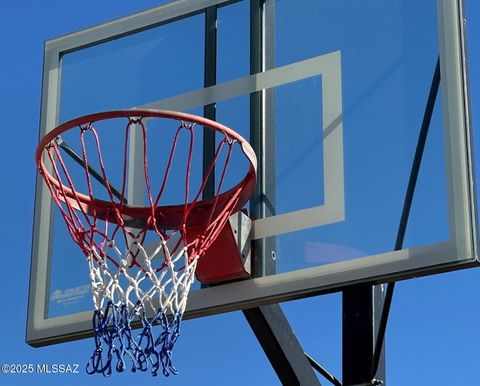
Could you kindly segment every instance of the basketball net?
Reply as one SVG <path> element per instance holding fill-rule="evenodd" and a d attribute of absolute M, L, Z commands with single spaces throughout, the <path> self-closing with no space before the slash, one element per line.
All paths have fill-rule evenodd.
<path fill-rule="evenodd" d="M 155 377 L 160 370 L 165 376 L 178 373 L 172 362 L 172 351 L 180 333 L 180 324 L 185 311 L 189 292 L 194 281 L 197 262 L 218 236 L 231 214 L 241 209 L 252 193 L 255 183 L 256 158 L 249 145 L 233 131 L 212 121 L 186 114 L 148 110 L 103 113 L 80 118 L 58 127 L 43 138 L 37 150 L 37 161 L 40 173 L 44 179 L 72 238 L 85 255 L 89 270 L 94 303 L 93 322 L 95 349 L 87 365 L 88 374 L 101 373 L 108 377 L 114 368 L 120 373 L 129 367 L 133 372 L 150 370 Z M 178 123 L 162 180 L 154 194 L 149 175 L 147 132 L 145 123 L 147 119 L 174 120 Z M 122 176 L 122 186 L 118 193 L 110 183 L 104 161 L 97 121 L 119 117 L 125 119 Z M 195 127 L 201 125 L 222 132 L 224 137 L 218 142 L 213 158 L 193 199 L 189 201 Z M 127 199 L 128 142 L 133 127 L 140 129 L 143 145 L 143 170 L 147 205 L 140 207 L 128 206 Z M 161 206 L 165 189 L 171 179 L 171 168 L 180 136 L 186 136 L 189 141 L 185 174 L 181 179 L 185 184 L 181 206 Z M 85 195 L 77 191 L 77 183 L 69 171 L 61 151 L 62 141 L 59 135 L 68 130 L 77 130 L 81 153 L 77 161 L 82 167 L 81 178 L 88 191 Z M 250 170 L 244 180 L 226 192 L 221 191 L 235 144 L 239 144 L 250 162 Z M 215 168 L 220 172 L 214 198 L 202 201 L 201 197 Z M 90 162 L 93 153 L 96 159 L 102 184 L 93 184 Z M 102 195 L 109 200 L 99 200 L 93 186 L 105 190 Z"/>

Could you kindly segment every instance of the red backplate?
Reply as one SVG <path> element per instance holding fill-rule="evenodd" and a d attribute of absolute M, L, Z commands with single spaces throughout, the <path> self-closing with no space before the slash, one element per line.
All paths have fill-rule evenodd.
<path fill-rule="evenodd" d="M 234 280 L 247 278 L 251 273 L 251 241 L 249 236 L 251 228 L 251 221 L 247 215 L 240 211 L 230 217 L 219 236 L 198 261 L 196 272 L 197 279 L 204 284 L 214 284 Z"/>

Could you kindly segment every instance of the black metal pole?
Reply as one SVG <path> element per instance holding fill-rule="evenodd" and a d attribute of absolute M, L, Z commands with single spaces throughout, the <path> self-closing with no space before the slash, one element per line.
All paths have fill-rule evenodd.
<path fill-rule="evenodd" d="M 216 5 L 205 9 L 205 55 L 204 78 L 204 86 L 209 87 L 216 84 L 217 68 L 217 12 Z M 214 158 L 215 150 L 215 134 L 214 130 L 204 128 L 203 133 L 203 178 L 205 178 L 207 173 Z M 215 169 L 213 169 L 207 181 L 203 194 L 203 199 L 209 199 L 213 197 L 215 193 Z M 204 117 L 212 120 L 216 120 L 216 104 L 214 103 L 204 106 Z"/>
<path fill-rule="evenodd" d="M 332 384 L 335 386 L 342 386 L 341 382 L 333 375 L 329 372 L 307 353 L 305 353 L 305 355 L 311 366 L 317 371 L 326 379 Z"/>
<path fill-rule="evenodd" d="M 255 219 L 271 216 L 275 214 L 275 138 L 274 115 L 274 94 L 272 90 L 261 90 L 250 95 L 250 143 L 255 151 L 259 164 L 259 172 L 257 176 L 257 183 L 255 192 L 250 202 L 250 218 Z M 275 5 L 273 0 L 251 0 L 250 5 L 250 74 L 256 74 L 274 67 L 274 45 Z M 269 237 L 262 239 L 254 240 L 252 246 L 254 265 L 253 275 L 259 277 L 274 274 L 276 269 L 275 254 L 275 237 Z"/>
<path fill-rule="evenodd" d="M 243 311 L 246 318 L 266 354 L 280 381 L 284 385 L 293 386 L 297 385 L 306 386 L 310 386 L 321 385 L 312 368 L 308 359 L 290 326 L 288 320 L 283 313 L 279 305 L 274 304 L 251 309 L 247 309 Z"/>
<path fill-rule="evenodd" d="M 425 111 L 415 153 L 410 176 L 405 197 L 404 204 L 396 238 L 394 250 L 400 250 L 402 249 L 416 185 L 430 125 L 437 96 L 440 84 L 440 64 L 438 59 L 437 61 Z M 385 300 L 381 317 L 378 334 L 377 343 L 372 363 L 371 374 L 374 375 L 378 367 L 379 359 L 381 355 L 388 318 L 395 287 L 395 282 L 388 284 L 385 296 Z"/>
<path fill-rule="evenodd" d="M 373 286 L 367 285 L 345 290 L 342 295 L 342 318 L 343 322 L 342 327 L 342 384 L 345 386 L 364 384 L 368 384 L 372 381 L 371 370 L 371 365 L 374 352 L 376 336 L 376 332 L 380 319 L 383 300 L 383 295 L 382 286 Z M 375 378 L 385 380 L 384 362 L 382 361 L 376 374 Z"/>
<path fill-rule="evenodd" d="M 384 295 L 380 286 L 369 286 L 354 288 L 343 292 L 343 385 L 375 384 L 376 379 L 385 380 L 384 346 L 385 334 L 394 291 L 395 283 L 389 283 Z M 394 250 L 402 249 L 422 159 L 435 103 L 438 93 L 440 82 L 440 66 L 438 60 L 435 70 L 423 118 L 406 192 L 405 198 L 395 243 Z"/>
<path fill-rule="evenodd" d="M 285 385 L 320 385 L 309 361 L 278 304 L 243 310 L 245 316 L 281 382 Z M 272 90 L 262 90 L 250 95 L 250 142 L 256 153 L 260 163 L 258 179 L 255 193 L 250 205 L 251 217 L 255 219 L 265 217 L 274 214 L 275 209 L 274 196 L 275 189 L 274 180 L 275 172 L 273 94 Z M 270 0 L 251 0 L 250 5 L 250 39 L 251 61 L 250 66 L 252 74 L 259 73 L 273 66 L 273 46 L 274 2 Z M 275 272 L 275 262 L 274 258 L 275 244 L 275 238 L 271 237 L 261 240 L 255 240 L 253 244 L 253 255 L 255 262 L 253 275 L 258 276 L 270 275 Z"/>
<path fill-rule="evenodd" d="M 114 187 L 111 184 L 104 180 L 103 176 L 96 170 L 88 164 L 87 169 L 89 174 L 96 180 L 105 187 L 110 189 L 115 197 L 120 201 L 126 203 L 126 198 L 122 196 L 122 194 Z M 83 158 L 60 137 L 62 136 L 58 136 L 55 140 L 57 144 L 65 153 L 71 157 L 71 159 L 81 166 L 81 168 L 85 166 Z"/>

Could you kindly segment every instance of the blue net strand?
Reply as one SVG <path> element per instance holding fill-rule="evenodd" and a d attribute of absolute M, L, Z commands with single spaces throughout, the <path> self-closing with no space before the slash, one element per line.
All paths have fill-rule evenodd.
<path fill-rule="evenodd" d="M 121 345 L 122 359 L 126 354 L 132 363 L 131 371 L 136 373 L 136 370 L 146 371 L 147 367 L 141 366 L 137 358 L 136 353 L 138 348 L 135 341 L 132 337 L 132 333 L 130 324 L 132 321 L 135 315 L 134 311 L 129 312 L 126 305 L 122 305 L 120 310 L 122 327 L 121 332 Z M 141 352 L 140 355 L 144 355 Z"/>
<path fill-rule="evenodd" d="M 159 352 L 165 377 L 171 374 L 179 374 L 172 362 L 172 351 L 177 339 L 178 339 L 181 319 L 181 315 L 176 312 L 171 321 L 169 321 L 167 315 L 164 313 L 159 313 L 159 318 L 163 331 L 156 340 L 155 347 L 160 347 Z"/>
<path fill-rule="evenodd" d="M 87 364 L 86 369 L 87 374 L 104 373 L 105 367 L 103 364 L 103 358 L 102 339 L 100 330 L 102 322 L 102 314 L 100 311 L 96 310 L 93 315 L 93 325 L 95 345 L 95 350 Z"/>
<path fill-rule="evenodd" d="M 38 168 L 74 242 L 79 246 L 87 261 L 92 290 L 94 310 L 92 318 L 95 348 L 86 366 L 87 374 L 102 374 L 107 377 L 114 371 L 122 372 L 129 368 L 133 372 L 150 370 L 154 376 L 161 372 L 166 376 L 178 373 L 173 365 L 172 352 L 180 333 L 180 323 L 186 308 L 189 291 L 194 282 L 197 263 L 220 234 L 230 216 L 244 206 L 255 189 L 257 163 L 254 151 L 246 140 L 223 126 L 196 116 L 183 113 L 133 109 L 100 113 L 77 118 L 58 127 L 56 137 L 46 136 L 41 140 L 36 155 Z M 223 133 L 203 179 L 197 180 L 192 177 L 198 141 L 194 140 L 196 134 L 202 136 L 204 128 Z M 156 120 L 157 124 L 166 128 L 165 146 L 165 162 L 151 162 L 149 155 L 158 151 L 147 138 L 146 121 Z M 223 186 L 234 151 L 243 154 L 248 162 L 248 172 L 234 188 Z M 131 181 L 129 170 L 138 161 L 143 162 L 142 188 L 145 205 L 130 205 L 128 193 Z M 118 148 L 118 162 L 106 162 L 102 148 L 103 133 L 109 132 L 119 121 L 119 141 L 113 142 Z M 69 163 L 62 155 L 64 151 L 71 156 L 73 150 L 63 142 L 60 135 L 68 130 L 75 147 L 82 150 L 77 157 L 84 173 L 69 173 Z M 215 200 L 202 200 L 209 179 L 216 170 L 222 171 L 215 186 Z M 140 158 L 132 159 L 130 145 L 134 135 L 143 151 L 139 152 Z M 168 193 L 173 187 L 180 200 L 175 205 Z M 160 181 L 150 180 L 150 175 L 159 176 Z M 156 247 L 144 247 L 143 242 Z M 119 192 L 112 185 L 119 185 Z M 114 184 L 108 179 L 114 176 Z M 141 328 L 133 332 L 133 326 Z M 95 176 L 91 170 L 98 170 Z"/>
<path fill-rule="evenodd" d="M 142 310 L 141 320 L 143 328 L 140 334 L 139 333 L 138 345 L 141 351 L 144 355 L 145 365 L 149 365 L 150 364 L 152 375 L 156 377 L 158 370 L 158 356 L 153 349 L 153 343 L 154 341 L 152 331 L 152 326 L 148 319 L 144 310 Z"/>
<path fill-rule="evenodd" d="M 124 372 L 128 367 L 129 362 L 131 372 L 150 370 L 153 376 L 157 376 L 161 368 L 163 376 L 175 375 L 179 373 L 173 365 L 172 352 L 180 333 L 181 314 L 168 315 L 164 310 L 160 309 L 154 317 L 149 319 L 142 305 L 138 304 L 130 311 L 126 305 L 118 306 L 109 301 L 103 310 L 96 310 L 93 315 L 93 324 L 95 349 L 86 367 L 87 374 L 93 374 L 97 373 L 109 377 L 114 369 L 118 372 Z M 135 335 L 132 330 L 132 323 L 135 319 L 139 319 L 142 325 L 140 333 Z M 158 337 L 155 337 L 155 330 L 159 330 Z"/>

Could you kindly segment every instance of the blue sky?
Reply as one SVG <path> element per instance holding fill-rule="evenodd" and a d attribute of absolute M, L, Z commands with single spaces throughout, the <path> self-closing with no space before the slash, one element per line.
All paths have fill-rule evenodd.
<path fill-rule="evenodd" d="M 54 0 L 41 2 L 26 0 L 2 4 L 4 17 L 0 26 L 0 38 L 2 50 L 0 110 L 4 125 L 0 169 L 3 186 L 0 196 L 4 206 L 1 229 L 3 273 L 0 290 L 2 300 L 0 330 L 1 347 L 0 364 L 80 364 L 80 374 L 63 375 L 55 374 L 0 374 L 0 385 L 22 385 L 34 382 L 40 385 L 79 385 L 88 381 L 91 386 L 113 382 L 122 385 L 135 381 L 168 384 L 241 384 L 276 385 L 278 380 L 261 348 L 240 312 L 184 322 L 181 340 L 176 349 L 176 363 L 181 372 L 177 377 L 152 379 L 149 374 L 114 374 L 110 380 L 84 374 L 83 367 L 91 352 L 92 342 L 87 340 L 34 349 L 25 344 L 25 331 L 35 176 L 33 154 L 37 143 L 43 52 L 43 45 L 45 40 L 159 4 L 160 1 L 134 1 L 116 0 L 69 2 Z M 401 282 L 397 287 L 387 332 L 387 377 L 389 385 L 478 385 L 478 355 L 480 351 L 480 303 L 479 268 Z M 341 298 L 338 293 L 284 304 L 283 308 L 305 350 L 338 377 L 341 377 Z M 474 132 L 480 121 L 480 46 L 476 43 L 480 36 L 480 2 L 467 0 L 471 98 Z M 475 132 L 475 140 L 478 155 L 478 136 Z"/>

